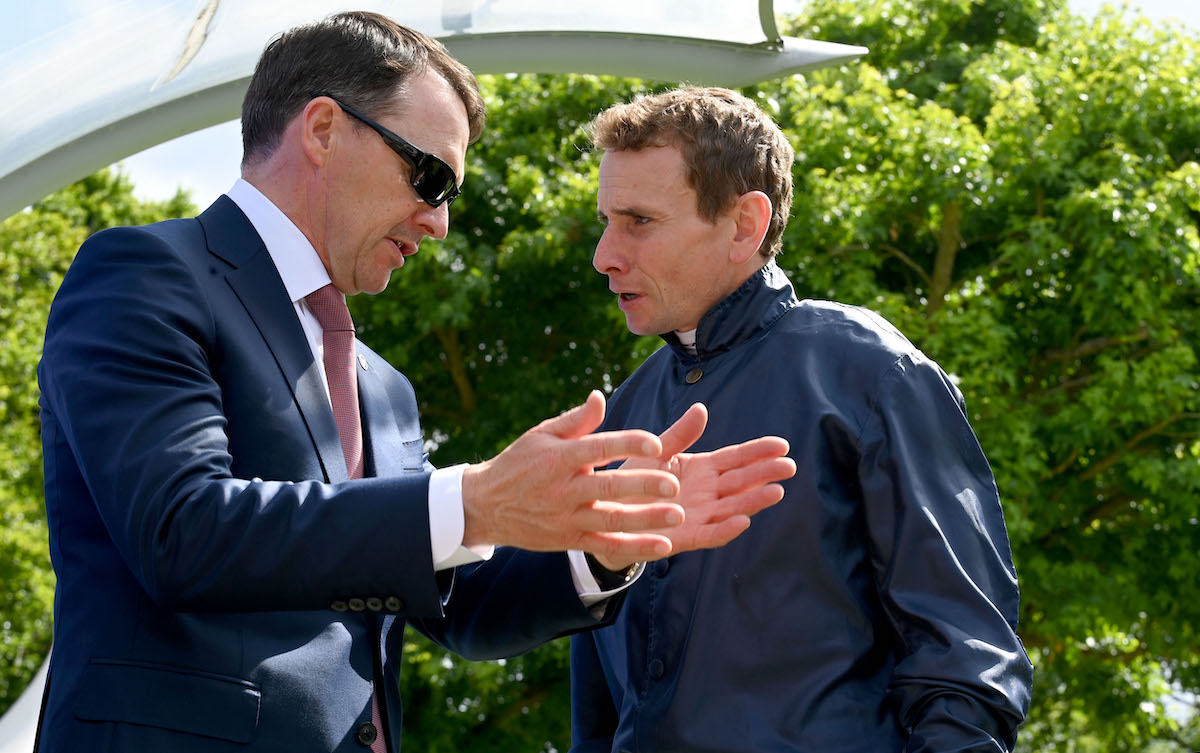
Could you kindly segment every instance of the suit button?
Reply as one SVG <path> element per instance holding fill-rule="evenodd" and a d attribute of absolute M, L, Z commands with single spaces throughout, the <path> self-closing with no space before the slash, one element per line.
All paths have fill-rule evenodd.
<path fill-rule="evenodd" d="M 686 384 L 694 384 L 700 380 L 704 372 L 698 367 L 691 370 L 686 374 L 685 378 Z"/>
<path fill-rule="evenodd" d="M 655 680 L 659 679 L 663 676 L 665 667 L 663 662 L 659 659 L 653 659 L 648 666 L 648 673 L 651 678 Z"/>
<path fill-rule="evenodd" d="M 668 560 L 664 559 L 656 563 L 656 574 L 660 577 L 666 576 L 670 569 L 670 564 Z"/>
<path fill-rule="evenodd" d="M 371 745 L 376 739 L 378 735 L 377 729 L 373 723 L 368 722 L 361 725 L 356 732 L 356 738 L 359 743 L 365 746 Z"/>
<path fill-rule="evenodd" d="M 342 612 L 347 611 L 348 607 L 346 601 L 340 600 L 336 600 L 331 603 L 330 608 L 335 611 Z"/>
<path fill-rule="evenodd" d="M 367 609 L 373 612 L 378 612 L 382 610 L 383 606 L 383 601 L 379 598 L 375 597 L 371 597 L 365 600 Z"/>
<path fill-rule="evenodd" d="M 405 605 L 402 599 L 394 596 L 390 596 L 385 599 L 384 604 L 387 610 L 393 612 L 399 612 L 403 610 Z"/>
<path fill-rule="evenodd" d="M 363 599 L 359 598 L 352 598 L 348 600 L 348 606 L 351 611 L 360 612 L 365 609 L 366 605 Z"/>

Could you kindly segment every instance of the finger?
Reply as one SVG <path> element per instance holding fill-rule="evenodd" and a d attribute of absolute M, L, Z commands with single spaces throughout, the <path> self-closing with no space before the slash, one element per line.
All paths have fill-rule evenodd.
<path fill-rule="evenodd" d="M 538 429 L 563 438 L 573 438 L 582 437 L 595 431 L 603 421 L 605 413 L 605 400 L 603 394 L 597 390 L 592 390 L 585 402 L 553 418 L 547 419 L 539 424 Z"/>
<path fill-rule="evenodd" d="M 717 547 L 728 543 L 745 531 L 750 525 L 750 517 L 743 515 L 738 515 L 710 524 L 706 524 L 695 529 L 694 534 L 689 541 L 678 547 L 678 551 Z"/>
<path fill-rule="evenodd" d="M 662 451 L 662 446 L 658 436 L 641 430 L 622 430 L 618 431 L 594 433 L 574 439 L 564 450 L 564 460 L 573 467 L 597 467 L 606 465 L 612 461 L 635 457 L 658 458 Z"/>
<path fill-rule="evenodd" d="M 660 534 L 611 532 L 613 533 L 592 533 L 583 535 L 575 547 L 612 561 L 644 562 L 656 560 L 668 556 L 672 551 L 672 543 L 670 539 Z"/>
<path fill-rule="evenodd" d="M 753 515 L 777 503 L 783 499 L 784 493 L 783 487 L 778 484 L 770 484 L 752 489 L 721 499 L 715 510 L 709 511 L 708 518 L 704 523 L 713 523 L 733 517 Z"/>
<path fill-rule="evenodd" d="M 649 469 L 613 469 L 578 476 L 569 481 L 568 494 L 572 500 L 596 500 L 617 501 L 632 497 L 669 498 L 676 496 L 680 488 L 678 479 L 672 474 L 665 471 Z"/>
<path fill-rule="evenodd" d="M 786 439 L 774 436 L 767 436 L 728 446 L 709 453 L 715 468 L 719 471 L 725 471 L 749 465 L 763 459 L 781 457 L 787 454 L 790 448 Z"/>
<path fill-rule="evenodd" d="M 572 524 L 586 532 L 642 532 L 674 528 L 683 522 L 685 513 L 679 505 L 667 502 L 660 502 L 640 504 L 625 504 L 603 500 L 595 502 L 572 515 Z"/>
<path fill-rule="evenodd" d="M 663 449 L 661 458 L 665 460 L 688 449 L 701 437 L 706 427 L 708 416 L 707 408 L 701 403 L 694 403 L 676 422 L 660 435 Z"/>
<path fill-rule="evenodd" d="M 717 494 L 722 497 L 730 495 L 769 483 L 783 481 L 792 477 L 796 471 L 796 464 L 791 458 L 783 457 L 758 461 L 750 466 L 727 471 L 721 474 L 717 483 Z"/>

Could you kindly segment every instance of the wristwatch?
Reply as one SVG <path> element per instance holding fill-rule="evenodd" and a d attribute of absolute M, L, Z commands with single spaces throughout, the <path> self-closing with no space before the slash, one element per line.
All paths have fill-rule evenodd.
<path fill-rule="evenodd" d="M 584 556 L 589 568 L 601 591 L 610 591 L 621 587 L 627 584 L 637 572 L 640 563 L 635 563 L 620 571 L 613 571 L 602 565 L 592 554 L 584 552 Z"/>

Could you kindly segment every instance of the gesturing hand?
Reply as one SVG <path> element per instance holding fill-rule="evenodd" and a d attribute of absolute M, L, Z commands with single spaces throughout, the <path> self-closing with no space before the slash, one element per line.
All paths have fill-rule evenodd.
<path fill-rule="evenodd" d="M 602 394 L 594 390 L 584 404 L 527 431 L 493 459 L 468 467 L 463 473 L 464 545 L 507 545 L 542 551 L 579 549 L 607 558 L 634 561 L 659 558 L 671 552 L 671 541 L 661 532 L 679 524 L 685 517 L 679 505 L 666 500 L 679 493 L 678 478 L 653 459 L 663 454 L 663 445 L 655 435 L 638 429 L 592 434 L 604 419 L 605 403 Z M 626 458 L 647 458 L 641 467 L 596 471 L 597 467 Z"/>
<path fill-rule="evenodd" d="M 684 508 L 686 515 L 683 524 L 659 532 L 671 540 L 671 554 L 703 548 L 720 546 L 734 539 L 750 526 L 750 516 L 780 501 L 783 496 L 783 488 L 777 482 L 792 477 L 796 471 L 795 462 L 786 456 L 790 445 L 781 437 L 767 436 L 708 452 L 690 454 L 683 452 L 699 439 L 707 425 L 707 408 L 698 402 L 660 436 L 663 451 L 660 457 L 632 459 L 621 465 L 622 469 L 667 469 L 678 478 L 681 488 L 676 500 Z M 618 571 L 639 560 L 610 557 L 597 553 L 597 559 L 606 567 Z"/>

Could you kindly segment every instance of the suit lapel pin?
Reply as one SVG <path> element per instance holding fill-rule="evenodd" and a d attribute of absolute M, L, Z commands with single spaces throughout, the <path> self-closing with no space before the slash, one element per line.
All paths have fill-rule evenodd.
<path fill-rule="evenodd" d="M 368 364 L 366 358 L 361 353 L 357 357 L 358 362 L 360 366 L 364 371 L 369 370 Z"/>

